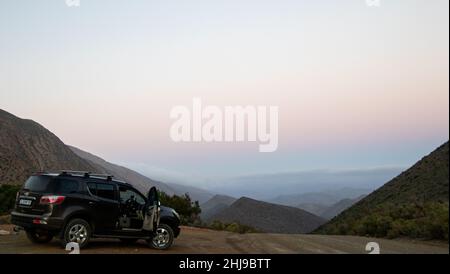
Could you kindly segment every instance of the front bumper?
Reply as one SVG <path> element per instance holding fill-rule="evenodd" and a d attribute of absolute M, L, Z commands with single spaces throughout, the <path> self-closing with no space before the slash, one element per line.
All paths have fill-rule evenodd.
<path fill-rule="evenodd" d="M 22 227 L 25 229 L 32 229 L 55 230 L 60 230 L 63 225 L 63 218 L 57 218 L 44 215 L 37 215 L 21 213 L 13 211 L 11 214 L 11 223 L 17 226 Z"/>

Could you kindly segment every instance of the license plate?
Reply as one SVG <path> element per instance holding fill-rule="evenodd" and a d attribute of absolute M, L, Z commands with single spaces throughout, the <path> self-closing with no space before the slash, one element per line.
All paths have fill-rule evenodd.
<path fill-rule="evenodd" d="M 30 206 L 32 202 L 32 200 L 26 199 L 20 199 L 19 201 L 19 205 L 21 205 Z"/>

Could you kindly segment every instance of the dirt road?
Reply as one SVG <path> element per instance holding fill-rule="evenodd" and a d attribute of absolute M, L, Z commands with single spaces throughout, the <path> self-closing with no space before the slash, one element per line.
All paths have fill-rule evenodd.
<path fill-rule="evenodd" d="M 180 237 L 176 239 L 172 248 L 161 253 L 209 253 L 218 254 L 245 253 L 249 254 L 256 253 L 292 253 L 296 254 L 325 253 L 343 254 L 348 253 L 366 253 L 365 249 L 367 242 L 375 242 L 379 244 L 381 253 L 449 253 L 449 244 L 441 243 L 425 242 L 406 240 L 396 240 L 374 239 L 362 237 L 346 236 L 296 235 L 274 234 L 236 234 L 220 231 L 183 227 Z M 60 247 L 59 242 L 55 240 L 48 244 L 42 245 L 31 244 L 23 231 L 18 234 L 0 235 L 0 253 L 67 253 Z M 117 240 L 107 239 L 94 239 L 89 246 L 80 252 L 85 254 L 92 253 L 101 254 L 124 253 L 129 254 L 158 253 L 158 251 L 148 248 L 145 241 L 140 241 L 135 244 L 124 244 Z M 11 231 L 12 226 L 0 226 L 0 229 Z"/>

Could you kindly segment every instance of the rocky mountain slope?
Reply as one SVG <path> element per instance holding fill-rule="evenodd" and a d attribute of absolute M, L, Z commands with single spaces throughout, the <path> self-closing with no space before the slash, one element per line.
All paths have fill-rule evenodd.
<path fill-rule="evenodd" d="M 101 172 L 97 167 L 79 157 L 68 148 L 59 138 L 39 124 L 31 120 L 22 119 L 0 109 L 0 184 L 22 184 L 33 172 L 45 170 L 61 170 L 65 169 L 72 170 L 87 170 L 95 172 Z"/>
<path fill-rule="evenodd" d="M 193 200 L 200 198 L 202 202 L 214 196 L 205 191 L 190 187 L 177 185 L 171 186 L 169 184 L 153 180 L 132 170 L 109 162 L 97 156 L 74 147 L 65 145 L 58 137 L 41 125 L 31 120 L 19 118 L 3 110 L 0 110 L 0 184 L 22 184 L 33 173 L 37 171 L 49 171 L 72 170 L 88 171 L 95 173 L 105 173 L 113 175 L 117 179 L 123 180 L 131 184 L 144 193 L 146 193 L 151 186 L 154 186 L 170 195 L 176 194 L 181 195 L 188 192 Z"/>
<path fill-rule="evenodd" d="M 391 238 L 405 236 L 415 238 L 448 239 L 449 207 L 449 143 L 447 142 L 411 167 L 357 203 L 317 230 L 316 233 L 366 235 Z"/>

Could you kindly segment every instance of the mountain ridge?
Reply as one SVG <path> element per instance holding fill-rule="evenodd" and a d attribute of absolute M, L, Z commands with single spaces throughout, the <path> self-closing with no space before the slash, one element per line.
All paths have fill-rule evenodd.
<path fill-rule="evenodd" d="M 235 198 L 230 196 L 217 194 L 216 195 L 204 203 L 200 204 L 200 206 L 202 211 L 200 215 L 200 216 L 203 220 L 207 221 L 213 216 L 228 207 L 238 199 Z"/>
<path fill-rule="evenodd" d="M 297 234 L 310 232 L 325 222 L 325 219 L 298 208 L 264 202 L 245 197 L 241 197 L 228 207 L 218 213 L 210 218 L 211 221 L 217 220 L 226 223 L 230 223 L 235 222 L 252 227 L 262 232 L 275 233 Z"/>
<path fill-rule="evenodd" d="M 403 236 L 417 238 L 448 239 L 449 182 L 449 143 L 448 141 L 417 162 L 411 167 L 364 198 L 315 231 L 314 233 L 335 234 L 366 235 L 391 238 Z"/>
<path fill-rule="evenodd" d="M 23 184 L 30 175 L 38 171 L 80 170 L 98 173 L 107 173 L 113 175 L 116 179 L 123 180 L 129 183 L 145 194 L 151 186 L 155 186 L 169 195 L 182 195 L 188 192 L 192 192 L 191 198 L 195 199 L 198 196 L 203 200 L 209 197 L 208 192 L 186 186 L 184 187 L 176 185 L 172 187 L 170 184 L 151 179 L 135 171 L 122 166 L 111 163 L 89 152 L 84 151 L 76 147 L 67 145 L 54 134 L 43 126 L 33 120 L 20 118 L 4 110 L 0 109 L 0 184 L 14 184 L 18 185 Z"/>
<path fill-rule="evenodd" d="M 73 153 L 57 136 L 35 121 L 28 119 L 22 119 L 12 114 L 0 109 L 0 184 L 21 184 L 27 179 L 29 175 L 37 171 L 73 169 L 82 170 L 88 170 L 99 173 L 98 169 Z"/>

